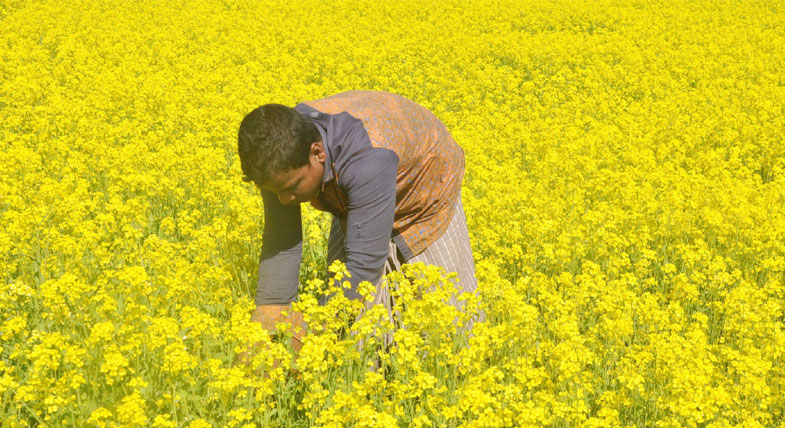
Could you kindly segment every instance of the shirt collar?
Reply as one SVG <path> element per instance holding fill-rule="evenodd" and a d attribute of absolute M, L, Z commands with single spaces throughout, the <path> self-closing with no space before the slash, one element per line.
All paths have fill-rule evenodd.
<path fill-rule="evenodd" d="M 332 136 L 327 131 L 331 115 L 314 109 L 306 104 L 301 103 L 293 108 L 312 122 L 317 128 L 320 135 L 326 156 L 324 166 L 324 171 L 322 179 L 322 191 L 324 188 L 324 184 L 333 179 L 334 173 L 332 166 L 333 158 L 331 154 L 332 142 Z"/>

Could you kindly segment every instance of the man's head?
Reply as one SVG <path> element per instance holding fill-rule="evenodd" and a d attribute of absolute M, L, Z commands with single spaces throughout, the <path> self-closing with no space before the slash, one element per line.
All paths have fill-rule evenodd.
<path fill-rule="evenodd" d="M 282 203 L 299 203 L 306 202 L 317 196 L 320 189 L 326 155 L 320 134 L 314 124 L 292 108 L 278 104 L 266 104 L 254 110 L 245 117 L 241 123 L 238 134 L 238 150 L 241 161 L 241 165 L 246 181 L 252 181 L 263 190 L 267 190 L 277 194 Z"/>

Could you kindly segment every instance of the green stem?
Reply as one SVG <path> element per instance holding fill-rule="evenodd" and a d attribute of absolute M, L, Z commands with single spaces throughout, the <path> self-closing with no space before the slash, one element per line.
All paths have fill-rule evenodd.
<path fill-rule="evenodd" d="M 24 406 L 27 411 L 37 420 L 39 424 L 44 425 L 44 423 L 41 419 L 36 412 L 31 409 L 23 402 L 21 402 L 22 406 Z"/>
<path fill-rule="evenodd" d="M 174 421 L 176 423 L 178 423 L 178 421 L 176 409 L 175 396 L 174 384 L 172 384 L 171 389 L 171 393 L 172 409 Z"/>

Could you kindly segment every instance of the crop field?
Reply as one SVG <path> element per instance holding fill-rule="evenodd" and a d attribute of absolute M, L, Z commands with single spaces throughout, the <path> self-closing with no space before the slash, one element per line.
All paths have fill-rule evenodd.
<path fill-rule="evenodd" d="M 658 427 L 785 427 L 785 4 L 781 1 L 310 1 L 2 1 L 0 10 L 0 427 Z M 446 303 L 456 278 L 431 266 L 413 265 L 391 275 L 406 305 L 393 350 L 379 351 L 380 333 L 391 327 L 372 312 L 353 325 L 360 303 L 339 297 L 320 307 L 315 298 L 330 288 L 325 257 L 330 216 L 303 204 L 304 240 L 299 303 L 310 330 L 295 362 L 286 324 L 272 337 L 251 320 L 264 221 L 262 199 L 255 185 L 242 181 L 236 134 L 244 114 L 265 103 L 295 104 L 354 89 L 399 93 L 436 113 L 466 154 L 466 171 L 462 192 L 481 296 L 459 321 L 482 309 L 487 317 L 468 334 L 452 328 L 457 312 Z M 249 365 L 236 364 L 237 356 L 259 340 L 264 346 Z"/>

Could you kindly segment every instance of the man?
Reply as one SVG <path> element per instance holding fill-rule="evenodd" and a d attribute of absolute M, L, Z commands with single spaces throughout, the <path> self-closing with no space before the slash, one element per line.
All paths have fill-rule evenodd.
<path fill-rule="evenodd" d="M 427 109 L 401 96 L 383 92 L 349 91 L 321 99 L 301 102 L 293 108 L 277 104 L 268 104 L 255 109 L 243 119 L 238 134 L 238 149 L 245 181 L 253 181 L 262 191 L 265 221 L 253 320 L 261 323 L 264 329 L 274 332 L 276 323 L 284 320 L 283 311 L 289 314 L 287 320 L 297 329 L 303 326 L 302 315 L 291 310 L 291 302 L 297 298 L 302 245 L 301 203 L 308 202 L 317 209 L 331 212 L 334 216 L 328 246 L 328 264 L 337 259 L 344 261 L 353 287 L 344 291 L 347 298 L 358 299 L 357 286 L 363 280 L 377 285 L 376 302 L 391 308 L 380 278 L 403 263 L 423 262 L 444 267 L 447 272 L 457 272 L 462 291 L 476 292 L 477 287 L 471 250 L 460 194 L 464 170 L 464 153 L 441 122 Z M 301 333 L 295 332 L 294 348 L 298 350 Z M 460 303 L 455 299 L 450 303 L 460 308 Z"/>

